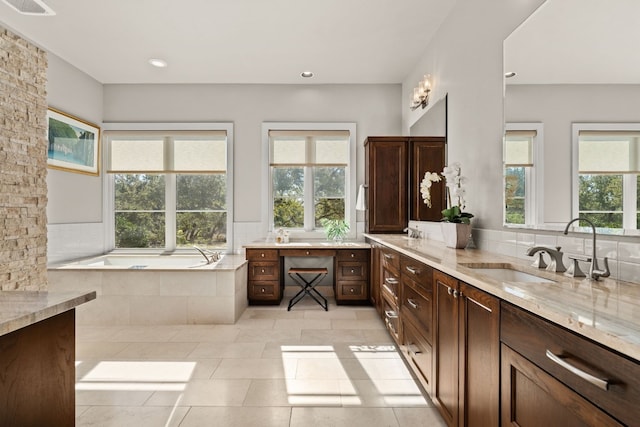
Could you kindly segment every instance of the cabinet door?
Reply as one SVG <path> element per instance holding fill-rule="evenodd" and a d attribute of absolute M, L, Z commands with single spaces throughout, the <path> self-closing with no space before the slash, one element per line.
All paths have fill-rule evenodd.
<path fill-rule="evenodd" d="M 501 348 L 502 364 L 501 371 L 502 426 L 533 427 L 545 426 L 580 427 L 587 427 L 622 426 L 618 422 L 531 362 L 507 346 L 503 344 Z"/>
<path fill-rule="evenodd" d="M 459 293 L 457 280 L 439 271 L 434 271 L 434 284 L 436 295 L 435 309 L 436 313 L 435 340 L 434 350 L 435 358 L 435 364 L 434 368 L 435 378 L 433 393 L 434 402 L 439 409 L 442 416 L 450 427 L 458 425 L 459 374 L 458 372 L 459 360 L 458 320 L 459 322 L 458 297 Z"/>
<path fill-rule="evenodd" d="M 424 177 L 425 172 L 434 172 L 440 174 L 444 168 L 445 162 L 445 137 L 412 137 L 410 144 L 410 176 L 409 191 L 410 219 L 422 221 L 439 221 L 442 217 L 441 211 L 446 208 L 445 193 L 445 184 L 444 179 L 439 182 L 433 183 L 430 191 L 431 197 L 432 207 L 430 208 L 424 203 L 421 195 L 419 186 Z"/>
<path fill-rule="evenodd" d="M 460 306 L 459 330 L 460 338 L 460 392 L 459 409 L 460 425 L 479 427 L 495 427 L 499 426 L 500 360 L 500 344 L 499 340 L 500 322 L 500 303 L 498 299 L 464 283 L 460 282 L 459 302 Z"/>
<path fill-rule="evenodd" d="M 377 138 L 368 138 L 365 143 L 367 164 L 368 204 L 367 225 L 367 232 L 399 233 L 407 227 L 408 221 L 407 192 L 408 170 L 408 151 L 406 138 L 379 137 Z"/>

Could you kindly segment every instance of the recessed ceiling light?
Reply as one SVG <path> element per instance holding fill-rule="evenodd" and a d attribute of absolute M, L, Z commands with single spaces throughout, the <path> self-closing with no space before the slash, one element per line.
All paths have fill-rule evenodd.
<path fill-rule="evenodd" d="M 152 66 L 159 68 L 164 68 L 168 65 L 166 61 L 161 59 L 155 58 L 153 58 L 148 61 Z"/>
<path fill-rule="evenodd" d="M 22 14 L 29 15 L 33 15 L 50 16 L 55 15 L 55 12 L 47 5 L 41 0 L 1 0 L 5 3 L 18 12 Z"/>
<path fill-rule="evenodd" d="M 313 77 L 313 72 L 309 71 L 305 71 L 301 73 L 301 76 L 304 78 L 309 78 Z"/>
<path fill-rule="evenodd" d="M 515 76 L 516 76 L 517 73 L 515 72 L 506 72 L 505 74 L 505 78 L 511 78 Z"/>

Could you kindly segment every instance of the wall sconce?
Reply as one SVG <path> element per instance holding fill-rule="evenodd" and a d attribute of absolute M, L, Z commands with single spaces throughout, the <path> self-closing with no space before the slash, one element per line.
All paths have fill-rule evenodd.
<path fill-rule="evenodd" d="M 432 86 L 430 74 L 426 74 L 423 78 L 413 90 L 413 94 L 410 107 L 412 111 L 420 107 L 424 109 L 428 104 L 429 96 Z"/>

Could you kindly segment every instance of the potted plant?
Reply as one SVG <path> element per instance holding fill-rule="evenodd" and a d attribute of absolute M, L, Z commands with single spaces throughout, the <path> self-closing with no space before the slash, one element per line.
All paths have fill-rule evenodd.
<path fill-rule="evenodd" d="M 345 220 L 337 219 L 325 219 L 320 220 L 323 226 L 328 239 L 331 239 L 338 243 L 344 240 L 350 228 L 349 224 Z"/>
<path fill-rule="evenodd" d="M 446 246 L 454 248 L 465 248 L 469 240 L 471 233 L 471 219 L 474 215 L 463 210 L 466 208 L 465 195 L 465 190 L 463 186 L 466 183 L 467 179 L 461 175 L 461 165 L 458 163 L 454 163 L 449 166 L 445 167 L 442 174 L 446 181 L 446 185 L 448 208 L 442 211 L 443 218 L 442 219 L 441 228 L 444 240 Z M 426 172 L 420 186 L 420 190 L 425 204 L 431 206 L 430 193 L 430 188 L 433 182 L 437 182 L 442 179 L 435 173 Z M 457 202 L 453 205 L 452 198 Z"/>

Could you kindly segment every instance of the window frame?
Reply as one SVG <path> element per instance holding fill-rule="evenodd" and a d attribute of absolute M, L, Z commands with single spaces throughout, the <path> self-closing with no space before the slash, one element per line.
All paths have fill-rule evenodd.
<path fill-rule="evenodd" d="M 263 209 L 262 221 L 268 232 L 274 232 L 273 199 L 273 189 L 270 162 L 270 149 L 269 131 L 295 130 L 300 131 L 349 131 L 349 159 L 345 175 L 345 219 L 349 224 L 350 230 L 347 238 L 355 238 L 357 234 L 356 211 L 355 207 L 356 193 L 356 124 L 347 122 L 341 123 L 323 122 L 319 123 L 307 122 L 303 123 L 289 122 L 262 122 L 262 160 L 263 167 L 262 176 L 262 203 Z M 314 206 L 313 179 L 307 179 L 305 168 L 305 213 L 305 224 L 313 223 L 312 214 L 312 209 L 307 209 L 306 206 Z M 308 230 L 290 229 L 290 237 L 305 239 L 327 237 L 322 229 L 314 229 Z"/>
<path fill-rule="evenodd" d="M 110 144 L 109 131 L 124 132 L 128 131 L 135 132 L 147 131 L 152 132 L 209 131 L 226 131 L 226 196 L 227 216 L 226 231 L 227 239 L 225 253 L 233 253 L 234 244 L 233 231 L 233 156 L 234 128 L 233 123 L 223 122 L 210 122 L 188 123 L 173 122 L 163 123 L 127 123 L 114 122 L 110 123 L 103 123 L 103 130 L 102 171 L 108 171 Z M 115 248 L 115 191 L 114 174 L 105 173 L 103 181 L 103 216 L 105 225 L 104 230 L 105 252 L 168 253 L 192 251 L 188 248 L 177 248 L 176 223 L 177 216 L 176 177 L 181 173 L 165 173 L 165 248 Z"/>
<path fill-rule="evenodd" d="M 640 123 L 572 123 L 572 186 L 571 190 L 572 202 L 572 217 L 575 218 L 579 216 L 579 135 L 580 131 L 627 131 L 640 132 Z M 624 230 L 637 230 L 638 195 L 637 188 L 637 182 L 639 174 L 632 174 L 628 173 L 623 175 L 623 187 L 622 191 L 623 203 L 623 221 L 621 229 L 612 228 L 607 230 L 621 230 L 624 234 Z"/>
<path fill-rule="evenodd" d="M 542 225 L 544 222 L 544 125 L 540 122 L 511 122 L 505 124 L 505 140 L 503 143 L 503 151 L 506 143 L 506 135 L 507 131 L 534 131 L 535 135 L 532 140 L 532 160 L 533 166 L 525 168 L 525 224 L 516 224 L 506 223 L 506 203 L 505 196 L 506 174 L 505 172 L 506 168 L 503 153 L 503 173 L 502 196 L 503 226 L 516 228 Z"/>

